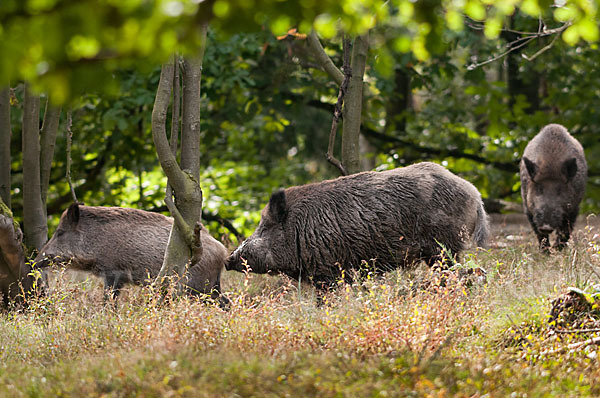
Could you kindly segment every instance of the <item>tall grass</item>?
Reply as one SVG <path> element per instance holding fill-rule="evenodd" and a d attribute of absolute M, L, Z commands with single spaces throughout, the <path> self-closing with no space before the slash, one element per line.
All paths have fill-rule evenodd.
<path fill-rule="evenodd" d="M 486 268 L 486 283 L 467 285 L 452 276 L 441 285 L 425 266 L 411 271 L 399 271 L 340 287 L 326 296 L 319 307 L 315 289 L 281 277 L 224 273 L 223 287 L 232 303 L 229 312 L 188 297 L 163 301 L 149 288 L 129 287 L 115 303 L 104 304 L 101 286 L 95 279 L 76 283 L 59 271 L 49 296 L 32 299 L 26 307 L 0 315 L 0 396 L 395 396 L 526 396 L 565 396 L 600 395 L 600 389 L 591 382 L 600 375 L 591 349 L 545 357 L 535 356 L 545 348 L 563 343 L 548 338 L 547 319 L 551 300 L 570 285 L 585 288 L 598 281 L 600 246 L 593 227 L 582 231 L 577 243 L 560 253 L 541 254 L 530 237 L 485 251 L 472 252 L 463 257 L 464 265 Z M 520 332 L 518 343 L 509 344 L 511 333 Z"/>

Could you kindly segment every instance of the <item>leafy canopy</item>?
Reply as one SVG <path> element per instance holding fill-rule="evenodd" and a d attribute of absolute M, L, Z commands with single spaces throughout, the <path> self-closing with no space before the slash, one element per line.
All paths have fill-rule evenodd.
<path fill-rule="evenodd" d="M 146 72 L 163 61 L 175 51 L 184 53 L 196 51 L 200 43 L 199 26 L 208 21 L 222 32 L 232 34 L 267 26 L 277 35 L 295 26 L 305 33 L 313 27 L 325 38 L 330 38 L 342 31 L 356 35 L 377 26 L 389 26 L 398 34 L 390 39 L 396 51 L 411 52 L 421 61 L 444 48 L 443 31 L 445 27 L 458 31 L 463 29 L 466 18 L 484 22 L 484 33 L 489 38 L 498 37 L 505 18 L 519 8 L 526 14 L 536 17 L 553 3 L 547 0 L 318 0 L 279 1 L 275 0 L 83 0 L 75 2 L 68 0 L 3 0 L 0 4 L 0 74 L 5 83 L 23 80 L 30 81 L 38 91 L 49 92 L 54 102 L 63 103 L 80 94 L 96 90 L 115 93 L 117 89 L 113 74 L 118 68 L 133 67 Z M 554 20 L 570 24 L 561 35 L 567 43 L 574 44 L 582 39 L 592 42 L 598 40 L 598 0 L 564 0 L 556 2 L 553 14 Z"/>

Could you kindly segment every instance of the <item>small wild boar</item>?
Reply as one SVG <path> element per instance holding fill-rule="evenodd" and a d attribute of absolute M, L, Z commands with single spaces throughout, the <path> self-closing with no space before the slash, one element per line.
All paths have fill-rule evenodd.
<path fill-rule="evenodd" d="M 47 266 L 52 261 L 63 263 L 69 263 L 72 268 L 90 272 L 104 279 L 106 291 L 116 296 L 125 283 L 143 284 L 150 283 L 156 278 L 161 268 L 168 241 L 173 219 L 156 213 L 131 208 L 82 206 L 73 203 L 62 215 L 57 229 L 35 260 L 39 266 Z M 190 294 L 210 294 L 224 306 L 228 300 L 220 294 L 220 274 L 228 253 L 227 249 L 203 228 L 200 233 L 203 246 L 203 255 L 200 264 L 191 267 L 186 285 Z"/>
<path fill-rule="evenodd" d="M 524 209 L 530 223 L 539 241 L 540 248 L 545 249 L 549 248 L 549 234 L 556 230 L 556 239 L 553 247 L 561 249 L 565 246 L 571 235 L 579 210 L 579 205 L 583 197 L 587 179 L 587 165 L 581 144 L 569 134 L 566 128 L 558 124 L 551 124 L 546 126 L 529 142 L 524 151 L 520 166 L 521 191 Z"/>
<path fill-rule="evenodd" d="M 431 266 L 440 258 L 442 247 L 454 254 L 462 252 L 472 240 L 479 246 L 485 245 L 489 232 L 488 221 L 479 192 L 473 185 L 437 164 L 425 162 L 402 168 L 380 172 L 364 172 L 331 180 L 276 191 L 262 212 L 261 220 L 255 232 L 234 251 L 225 263 L 228 270 L 246 271 L 246 264 L 254 273 L 283 273 L 295 279 L 310 281 L 320 288 L 327 288 L 340 278 L 343 270 L 347 278 L 351 269 L 360 270 L 364 261 L 379 272 L 407 266 L 424 259 Z"/>

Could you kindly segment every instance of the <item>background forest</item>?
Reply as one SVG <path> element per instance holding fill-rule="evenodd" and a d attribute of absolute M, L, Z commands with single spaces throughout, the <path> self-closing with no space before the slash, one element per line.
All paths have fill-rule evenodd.
<path fill-rule="evenodd" d="M 600 211 L 599 0 L 0 0 L 0 300 L 0 396 L 279 397 L 283 396 L 354 397 L 600 396 L 598 357 L 600 338 L 600 222 L 582 214 L 566 249 L 542 251 L 520 208 L 519 161 L 527 142 L 548 123 L 561 123 L 582 143 L 590 169 L 581 214 Z M 231 250 L 257 227 L 261 210 L 275 189 L 338 177 L 341 171 L 383 170 L 427 160 L 440 163 L 478 187 L 492 216 L 490 247 L 468 249 L 449 270 L 422 264 L 377 275 L 366 266 L 355 280 L 341 278 L 328 293 L 288 277 L 222 270 L 220 307 L 157 283 L 174 271 L 181 276 L 205 259 L 198 220 Z M 77 205 L 54 236 L 63 236 L 68 257 L 73 246 L 84 253 L 84 266 L 106 259 L 110 268 L 126 256 L 144 275 L 128 284 L 117 300 L 98 278 L 73 279 L 65 267 L 53 266 L 47 290 L 41 273 L 29 254 L 41 249 L 58 225 L 60 215 L 74 200 L 67 178 L 69 172 L 77 199 L 88 205 L 133 207 L 177 216 L 167 243 L 146 238 L 155 232 L 133 235 L 131 217 L 112 230 L 82 226 Z M 150 276 L 150 252 L 164 244 L 166 248 L 160 272 Z M 106 268 L 105 286 L 116 288 L 119 273 Z M 141 241 L 153 250 L 141 251 L 121 243 Z M 94 245 L 79 238 L 90 230 Z M 169 137 L 181 137 L 180 151 Z M 336 168 L 326 153 L 342 161 Z M 332 149 L 331 131 L 338 132 Z"/>
<path fill-rule="evenodd" d="M 518 11 L 504 21 L 506 26 L 495 39 L 485 34 L 483 24 L 467 17 L 460 32 L 440 25 L 436 39 L 428 41 L 429 58 L 403 47 L 404 26 L 390 22 L 372 27 L 366 68 L 361 133 L 361 168 L 365 170 L 393 168 L 425 160 L 437 161 L 475 184 L 488 201 L 488 211 L 497 211 L 510 202 L 520 202 L 518 168 L 521 153 L 528 140 L 548 123 L 563 123 L 584 146 L 591 171 L 583 212 L 597 211 L 600 204 L 600 164 L 596 156 L 600 148 L 597 137 L 600 121 L 597 104 L 600 89 L 595 70 L 600 61 L 597 45 L 580 41 L 574 46 L 559 38 L 565 27 L 549 15 L 536 18 Z M 339 88 L 322 69 L 309 49 L 307 36 L 294 29 L 279 36 L 264 28 L 235 33 L 214 23 L 209 29 L 202 75 L 201 114 L 201 184 L 204 195 L 204 212 L 231 221 L 236 230 L 247 237 L 259 220 L 259 212 L 274 189 L 335 177 L 340 173 L 327 162 L 325 155 L 333 111 Z M 114 205 L 164 211 L 166 180 L 160 168 L 151 139 L 151 113 L 160 71 L 159 66 L 131 64 L 110 69 L 104 79 L 86 79 L 82 67 L 71 69 L 70 94 L 85 93 L 73 96 L 70 106 L 73 120 L 72 176 L 78 198 L 89 205 Z M 21 140 L 24 85 L 12 81 L 10 92 L 12 207 L 18 221 L 22 216 L 22 173 Z M 62 211 L 72 202 L 65 176 L 66 156 L 66 113 L 62 111 L 46 206 L 52 231 Z M 322 44 L 336 65 L 342 66 L 342 39 L 334 32 Z M 231 233 L 214 221 L 209 228 L 216 234 Z M 56 76 L 48 84 L 53 89 L 60 88 L 58 96 L 66 95 L 64 86 L 54 84 Z M 554 34 L 539 33 L 557 28 Z M 86 43 L 82 43 L 80 51 L 86 52 Z M 42 94 L 42 112 L 46 95 Z"/>

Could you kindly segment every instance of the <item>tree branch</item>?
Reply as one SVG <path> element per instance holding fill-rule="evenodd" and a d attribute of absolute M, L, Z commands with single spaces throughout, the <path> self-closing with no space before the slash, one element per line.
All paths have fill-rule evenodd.
<path fill-rule="evenodd" d="M 183 191 L 186 184 L 187 177 L 182 171 L 178 164 L 176 159 L 171 150 L 169 142 L 166 136 L 166 121 L 173 83 L 174 67 L 172 62 L 167 62 L 162 67 L 160 78 L 152 114 L 152 134 L 159 161 L 171 185 L 177 191 Z"/>
<path fill-rule="evenodd" d="M 337 85 L 341 86 L 344 78 L 344 74 L 335 65 L 331 59 L 326 53 L 317 35 L 316 31 L 312 30 L 308 36 L 307 40 L 309 48 L 319 64 L 323 69 L 332 79 Z"/>
<path fill-rule="evenodd" d="M 170 191 L 170 187 L 167 187 L 167 193 L 168 193 L 165 197 L 165 203 L 168 209 L 174 220 L 174 222 L 182 233 L 187 245 L 191 248 L 193 248 L 194 242 L 194 233 L 191 227 L 187 223 L 177 207 L 173 201 L 172 196 L 173 195 L 169 195 Z"/>
<path fill-rule="evenodd" d="M 551 349 L 540 352 L 538 356 L 545 356 L 549 355 L 562 353 L 567 351 L 571 351 L 586 347 L 587 346 L 596 344 L 600 344 L 600 336 L 598 337 L 590 338 L 590 339 L 575 343 L 569 344 L 565 346 L 555 349 Z"/>
<path fill-rule="evenodd" d="M 491 160 L 475 154 L 468 153 L 454 149 L 445 149 L 423 146 L 407 140 L 383 134 L 368 128 L 363 128 L 362 132 L 364 135 L 386 142 L 396 144 L 402 148 L 410 148 L 422 153 L 433 155 L 440 155 L 468 159 L 480 163 L 490 165 L 500 170 L 513 173 L 519 172 L 519 161 L 509 162 L 504 162 Z"/>
<path fill-rule="evenodd" d="M 334 113 L 329 138 L 328 149 L 326 155 L 327 160 L 333 165 L 340 170 L 341 175 L 346 175 L 348 174 L 343 165 L 333 154 L 337 129 L 339 120 L 342 114 L 342 106 L 345 94 L 347 90 L 349 82 L 352 76 L 352 69 L 350 65 L 349 56 L 350 51 L 349 50 L 350 44 L 348 39 L 344 38 L 343 42 L 344 50 L 344 62 L 343 67 L 344 73 L 344 77 L 339 89 L 338 98 L 334 108 Z"/>
<path fill-rule="evenodd" d="M 568 21 L 558 28 L 550 29 L 540 28 L 539 32 L 522 32 L 509 30 L 505 30 L 512 33 L 526 35 L 506 44 L 508 50 L 483 62 L 471 64 L 472 65 L 467 66 L 467 70 L 472 70 L 502 58 L 520 48 L 523 47 L 535 39 L 556 34 L 555 38 L 549 46 L 547 46 L 530 58 L 524 57 L 526 59 L 531 60 L 552 46 L 556 38 L 572 24 L 572 22 Z M 480 29 L 477 27 L 468 25 L 474 29 Z"/>
<path fill-rule="evenodd" d="M 205 221 L 210 222 L 217 222 L 232 233 L 236 238 L 240 242 L 244 240 L 245 236 L 235 227 L 231 221 L 227 219 L 222 217 L 217 213 L 211 213 L 203 209 L 201 216 Z M 166 205 L 162 206 L 155 207 L 148 209 L 148 211 L 155 212 L 161 212 L 170 211 Z"/>

